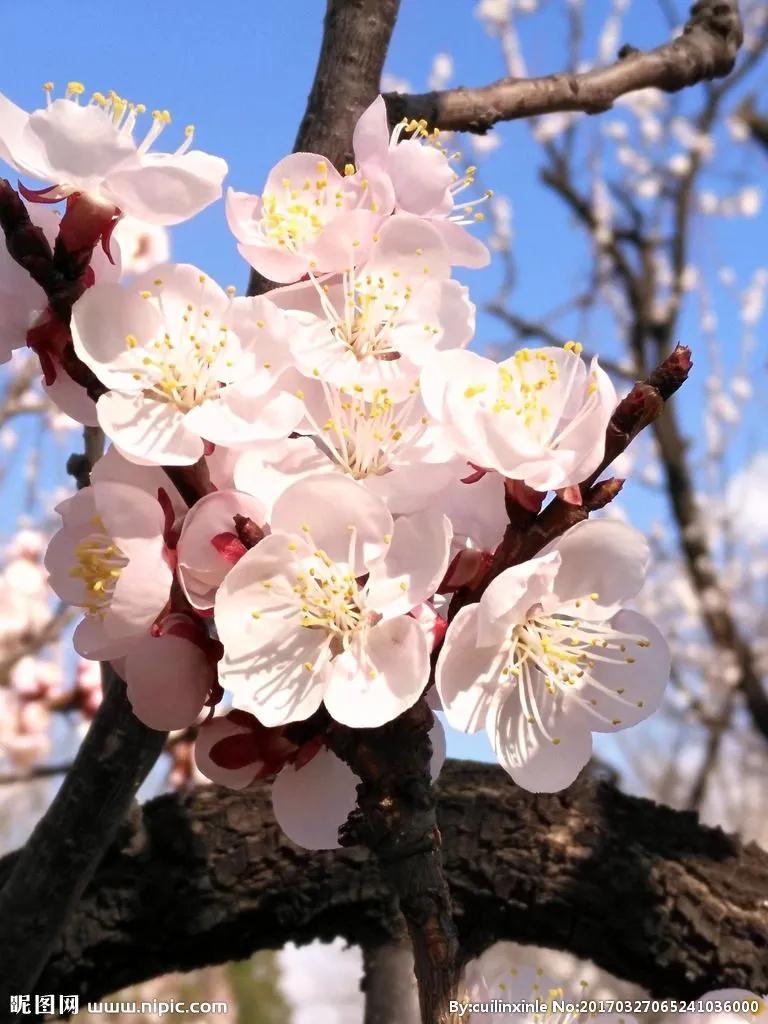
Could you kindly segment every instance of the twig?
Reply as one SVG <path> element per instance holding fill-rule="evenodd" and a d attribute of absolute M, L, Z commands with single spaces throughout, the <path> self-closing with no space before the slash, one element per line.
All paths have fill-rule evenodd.
<path fill-rule="evenodd" d="M 24 657 L 35 654 L 59 636 L 62 631 L 75 617 L 75 610 L 69 606 L 61 604 L 41 628 L 33 633 L 21 637 L 10 651 L 0 661 L 0 687 L 7 686 L 8 678 L 15 665 Z"/>
<path fill-rule="evenodd" d="M 65 774 L 72 768 L 71 762 L 59 764 L 41 765 L 35 766 L 28 770 L 5 774 L 0 774 L 0 785 L 5 785 L 24 784 L 33 781 L 50 778 Z"/>
<path fill-rule="evenodd" d="M 730 74 L 743 39 L 743 31 L 737 0 L 700 0 L 692 6 L 690 17 L 681 36 L 650 51 L 625 47 L 613 65 L 579 74 L 558 74 L 532 79 L 505 78 L 485 87 L 455 89 L 416 95 L 389 93 L 386 97 L 390 118 L 394 123 L 404 118 L 427 121 L 430 125 L 446 130 L 468 131 L 482 134 L 498 122 L 558 112 L 577 111 L 592 114 L 604 112 L 621 96 L 644 88 L 656 88 L 671 92 Z"/>

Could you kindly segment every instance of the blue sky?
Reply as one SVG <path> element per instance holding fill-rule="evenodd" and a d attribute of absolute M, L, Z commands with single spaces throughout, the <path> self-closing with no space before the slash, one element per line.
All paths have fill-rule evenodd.
<path fill-rule="evenodd" d="M 271 165 L 291 149 L 314 71 L 325 4 L 322 0 L 285 0 L 281 3 L 230 0 L 224 4 L 137 1 L 128 7 L 78 0 L 63 8 L 40 6 L 32 24 L 29 11 L 19 4 L 3 3 L 3 63 L 0 73 L 0 90 L 27 109 L 43 103 L 42 83 L 51 79 L 62 92 L 68 79 L 82 80 L 88 91 L 112 89 L 134 101 L 172 111 L 167 148 L 175 148 L 187 123 L 197 125 L 196 145 L 228 159 L 230 185 L 257 193 Z M 503 145 L 481 165 L 483 183 L 509 195 L 514 204 L 518 282 L 514 298 L 516 311 L 535 317 L 578 288 L 585 253 L 580 235 L 537 181 L 540 158 L 525 123 L 502 126 Z M 475 0 L 404 0 L 386 70 L 423 91 L 435 53 L 450 52 L 455 62 L 454 84 L 481 84 L 504 74 L 497 42 L 485 35 L 474 14 Z M 244 286 L 248 273 L 229 235 L 220 203 L 193 221 L 173 230 L 173 259 L 196 263 L 223 283 Z M 696 252 L 711 269 L 726 261 L 744 278 L 760 263 L 766 232 L 765 214 L 748 222 L 707 223 L 695 236 Z M 549 0 L 540 14 L 522 20 L 521 31 L 530 71 L 541 73 L 563 67 L 566 41 L 561 0 Z M 654 0 L 635 0 L 621 39 L 642 47 L 663 40 L 667 30 Z M 664 509 L 637 483 L 628 485 L 624 500 L 642 526 Z M 730 161 L 727 171 L 712 182 L 721 191 L 745 179 L 763 157 L 751 152 Z M 494 294 L 501 270 L 496 267 L 460 276 L 470 285 L 479 308 Z M 607 0 L 588 0 L 584 58 L 594 57 L 595 37 L 609 7 Z M 700 348 L 696 355 L 699 373 L 679 404 L 684 416 L 693 418 L 701 401 L 706 357 Z M 46 489 L 63 481 L 62 466 L 67 447 L 46 449 L 41 476 Z M 477 346 L 509 340 L 497 322 L 480 310 Z M 20 507 L 21 486 L 16 486 L 0 520 L 0 532 L 11 531 Z M 733 323 L 732 341 L 737 337 L 734 306 L 724 294 L 717 293 L 716 308 L 723 324 Z M 748 424 L 736 458 L 737 464 L 755 444 L 757 424 Z M 452 743 L 452 753 L 476 754 L 481 748 L 471 739 Z M 685 317 L 681 340 L 696 341 L 698 330 L 694 317 Z M 612 323 L 605 317 L 605 352 L 615 351 Z M 33 438 L 25 434 L 15 466 L 28 454 Z M 683 111 L 691 98 L 682 98 Z"/>

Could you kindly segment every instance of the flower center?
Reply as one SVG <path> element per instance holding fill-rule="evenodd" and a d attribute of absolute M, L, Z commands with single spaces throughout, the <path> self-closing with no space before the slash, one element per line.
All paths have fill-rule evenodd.
<path fill-rule="evenodd" d="M 322 551 L 316 551 L 313 563 L 295 577 L 293 586 L 301 605 L 303 628 L 322 629 L 339 637 L 344 646 L 348 646 L 349 634 L 358 632 L 365 627 L 365 615 L 362 609 L 363 600 L 357 583 L 352 575 L 330 561 Z"/>
<path fill-rule="evenodd" d="M 138 120 L 148 110 L 144 104 L 131 102 L 117 94 L 113 89 L 105 94 L 99 91 L 93 92 L 87 105 L 99 108 L 109 120 L 117 131 L 132 137 Z M 137 144 L 139 153 L 146 153 L 172 119 L 168 110 L 155 110 L 151 112 L 152 123 L 143 139 Z M 78 105 L 86 90 L 82 82 L 72 81 L 67 84 L 64 98 Z M 194 126 L 188 125 L 185 129 L 185 139 L 176 151 L 176 155 L 181 155 L 189 149 L 194 136 Z M 54 82 L 46 82 L 43 87 L 46 94 L 46 104 L 51 106 Z"/>
<path fill-rule="evenodd" d="M 571 391 L 580 362 L 582 347 L 579 343 L 569 342 L 563 348 L 574 356 L 563 381 L 558 363 L 545 352 L 524 348 L 516 352 L 509 363 L 498 367 L 498 378 L 494 388 L 486 384 L 468 385 L 464 391 L 464 398 L 469 401 L 478 400 L 483 410 L 497 415 L 511 413 L 538 441 L 555 450 L 569 433 L 568 425 L 574 421 L 570 418 L 558 429 L 563 400 Z M 594 370 L 587 388 L 587 401 L 599 391 Z"/>
<path fill-rule="evenodd" d="M 385 474 L 400 449 L 416 443 L 425 431 L 428 419 L 417 415 L 415 387 L 413 396 L 399 405 L 393 402 L 386 387 L 377 388 L 367 401 L 362 396 L 363 388 L 359 385 L 352 388 L 335 388 L 323 383 L 323 388 L 329 415 L 324 423 L 319 424 L 307 413 L 310 424 L 330 455 L 346 473 L 358 480 Z"/>
<path fill-rule="evenodd" d="M 309 526 L 303 525 L 302 530 L 306 538 L 305 542 L 290 542 L 288 550 L 301 553 L 300 568 L 292 578 L 265 579 L 261 584 L 285 610 L 300 613 L 302 628 L 323 631 L 327 641 L 316 663 L 306 662 L 303 667 L 309 672 L 316 672 L 334 657 L 351 651 L 373 679 L 378 674 L 366 655 L 365 644 L 369 629 L 380 617 L 366 608 L 365 584 L 360 585 L 350 568 L 355 562 L 355 552 L 358 541 L 356 528 L 351 525 L 348 561 L 339 563 L 333 561 L 328 554 L 314 543 Z M 260 619 L 263 614 L 258 609 L 251 612 L 253 618 Z"/>
<path fill-rule="evenodd" d="M 607 625 L 556 615 L 543 615 L 534 607 L 525 622 L 512 628 L 501 655 L 504 665 L 500 673 L 501 682 L 519 686 L 522 708 L 530 724 L 536 724 L 546 738 L 557 746 L 561 739 L 549 735 L 538 705 L 537 694 L 542 697 L 541 686 L 552 695 L 560 695 L 575 702 L 601 721 L 616 726 L 621 725 L 621 708 L 643 708 L 644 701 L 632 701 L 626 694 L 626 688 L 613 689 L 599 681 L 600 664 L 609 664 L 613 667 L 632 665 L 636 660 L 628 651 L 652 646 L 646 637 L 614 630 Z M 603 697 L 602 705 L 609 704 L 611 716 L 598 709 L 598 700 L 591 695 L 590 687 Z M 599 595 L 593 593 L 589 599 L 598 600 Z"/>
<path fill-rule="evenodd" d="M 337 309 L 324 288 L 311 273 L 310 278 L 315 286 L 323 312 L 332 335 L 344 350 L 354 355 L 359 363 L 371 358 L 380 361 L 395 361 L 401 359 L 397 329 L 403 317 L 408 315 L 408 306 L 414 294 L 411 282 L 400 280 L 401 272 L 394 267 L 387 275 L 363 273 L 358 276 L 348 270 L 342 275 L 343 309 Z M 429 338 L 439 334 L 441 330 L 435 323 L 408 324 L 415 331 L 423 331 Z M 431 270 L 425 263 L 423 270 L 426 279 Z"/>
<path fill-rule="evenodd" d="M 345 205 L 345 194 L 340 188 L 332 192 L 328 178 L 328 163 L 321 159 L 316 165 L 317 177 L 313 179 L 308 178 L 299 184 L 287 177 L 283 179 L 278 190 L 265 192 L 262 197 L 261 228 L 265 237 L 292 252 L 299 250 L 309 242 L 314 241 L 337 210 Z"/>
<path fill-rule="evenodd" d="M 227 357 L 235 339 L 225 323 L 215 321 L 209 308 L 202 302 L 187 304 L 183 313 L 175 318 L 175 329 L 142 346 L 133 334 L 127 334 L 125 341 L 126 349 L 135 355 L 131 362 L 134 380 L 141 381 L 145 396 L 157 401 L 173 403 L 178 409 L 185 412 L 218 395 L 221 389 L 220 375 L 234 365 L 234 359 Z M 163 313 L 162 293 L 145 292 L 141 293 L 144 299 L 155 298 Z M 206 283 L 206 275 L 200 275 L 201 287 Z M 162 287 L 162 281 L 157 280 L 154 285 Z M 166 316 L 166 328 L 170 325 Z"/>
<path fill-rule="evenodd" d="M 86 589 L 86 595 L 81 605 L 88 614 L 103 617 L 111 601 L 116 583 L 128 561 L 124 554 L 105 531 L 103 521 L 97 516 L 90 521 L 96 530 L 84 538 L 75 549 L 76 564 L 70 571 L 70 576 L 81 579 Z"/>

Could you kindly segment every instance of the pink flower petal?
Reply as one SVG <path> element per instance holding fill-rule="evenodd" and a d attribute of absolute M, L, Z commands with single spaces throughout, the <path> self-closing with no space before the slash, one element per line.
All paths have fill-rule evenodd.
<path fill-rule="evenodd" d="M 106 185 L 117 206 L 133 216 L 152 224 L 170 226 L 188 220 L 222 196 L 222 183 L 228 169 L 223 159 L 198 151 L 191 151 L 183 154 L 151 154 L 143 156 L 141 166 L 113 171 L 107 175 Z"/>
<path fill-rule="evenodd" d="M 419 624 L 407 615 L 378 624 L 370 629 L 365 641 L 363 662 L 351 650 L 334 658 L 327 667 L 326 707 L 333 718 L 342 724 L 355 728 L 372 728 L 390 721 L 413 705 L 425 688 L 429 677 L 429 651 L 426 638 Z"/>
<path fill-rule="evenodd" d="M 150 728 L 163 731 L 186 728 L 195 722 L 201 711 L 213 679 L 211 667 L 203 651 L 196 645 L 176 636 L 168 635 L 157 637 L 148 637 L 141 643 L 134 646 L 126 657 L 126 673 L 127 695 L 136 716 Z"/>
<path fill-rule="evenodd" d="M 272 790 L 273 810 L 279 825 L 288 838 L 298 845 L 308 849 L 333 849 L 338 847 L 338 831 L 356 805 L 356 788 L 360 781 L 348 766 L 326 748 L 322 748 L 305 766 L 297 770 L 290 764 L 277 775 Z"/>
<path fill-rule="evenodd" d="M 367 598 L 371 607 L 388 619 L 406 613 L 419 604 L 433 596 L 444 576 L 448 566 L 452 533 L 449 520 L 438 509 L 431 509 L 409 516 L 402 516 L 395 522 L 391 546 L 384 558 L 372 565 L 367 590 Z"/>

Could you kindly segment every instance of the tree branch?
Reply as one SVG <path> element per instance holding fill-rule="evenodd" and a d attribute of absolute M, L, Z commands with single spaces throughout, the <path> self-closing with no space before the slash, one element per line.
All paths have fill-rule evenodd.
<path fill-rule="evenodd" d="M 748 129 L 754 141 L 761 145 L 763 149 L 768 150 L 768 117 L 763 115 L 756 109 L 754 96 L 750 96 L 742 102 L 737 112 L 738 117 L 742 120 Z"/>
<path fill-rule="evenodd" d="M 10 994 L 35 991 L 36 982 L 66 921 L 73 911 L 134 798 L 136 791 L 162 750 L 166 734 L 148 729 L 136 719 L 126 698 L 124 683 L 113 674 L 98 712 L 54 800 L 14 862 L 0 893 L 0 964 L 0 1007 L 8 1008 Z"/>
<path fill-rule="evenodd" d="M 414 967 L 419 989 L 422 1024 L 447 1024 L 455 1018 L 449 1013 L 449 1003 L 455 997 L 460 978 L 460 948 L 447 880 L 444 873 L 435 796 L 430 769 L 432 750 L 429 733 L 434 717 L 424 696 L 414 706 L 393 721 L 377 729 L 352 730 L 341 727 L 331 730 L 328 743 L 362 780 L 357 789 L 358 810 L 352 813 L 339 834 L 342 845 L 364 846 L 375 854 L 383 878 L 396 896 L 407 925 L 413 949 Z"/>
<path fill-rule="evenodd" d="M 468 131 L 482 134 L 498 122 L 558 112 L 577 111 L 593 114 L 607 111 L 620 96 L 645 88 L 656 88 L 672 92 L 709 80 L 726 76 L 732 69 L 743 38 L 743 30 L 737 0 L 700 0 L 691 7 L 691 14 L 681 36 L 650 51 L 641 51 L 626 45 L 613 65 L 579 74 L 559 74 L 529 79 L 506 78 L 481 88 L 461 88 L 416 95 L 392 93 L 386 96 L 390 119 L 394 123 L 404 118 L 425 119 L 430 125 L 446 130 Z"/>
<path fill-rule="evenodd" d="M 585 776 L 562 794 L 534 796 L 513 785 L 499 767 L 455 761 L 447 764 L 440 779 L 438 817 L 462 945 L 472 956 L 501 938 L 565 949 L 662 996 L 692 997 L 720 987 L 738 987 L 760 992 L 768 988 L 768 852 L 698 823 L 695 813 L 679 812 L 633 797 Z M 246 957 L 254 950 L 339 936 L 372 947 L 400 936 L 403 926 L 390 891 L 373 859 L 360 849 L 321 853 L 301 851 L 284 838 L 272 816 L 267 786 L 235 792 L 209 785 L 181 795 L 164 796 L 145 805 L 143 817 L 130 821 L 104 861 L 41 978 L 39 991 L 76 993 L 91 999 L 158 974 Z M 11 868 L 15 854 L 0 862 L 0 876 Z"/>

